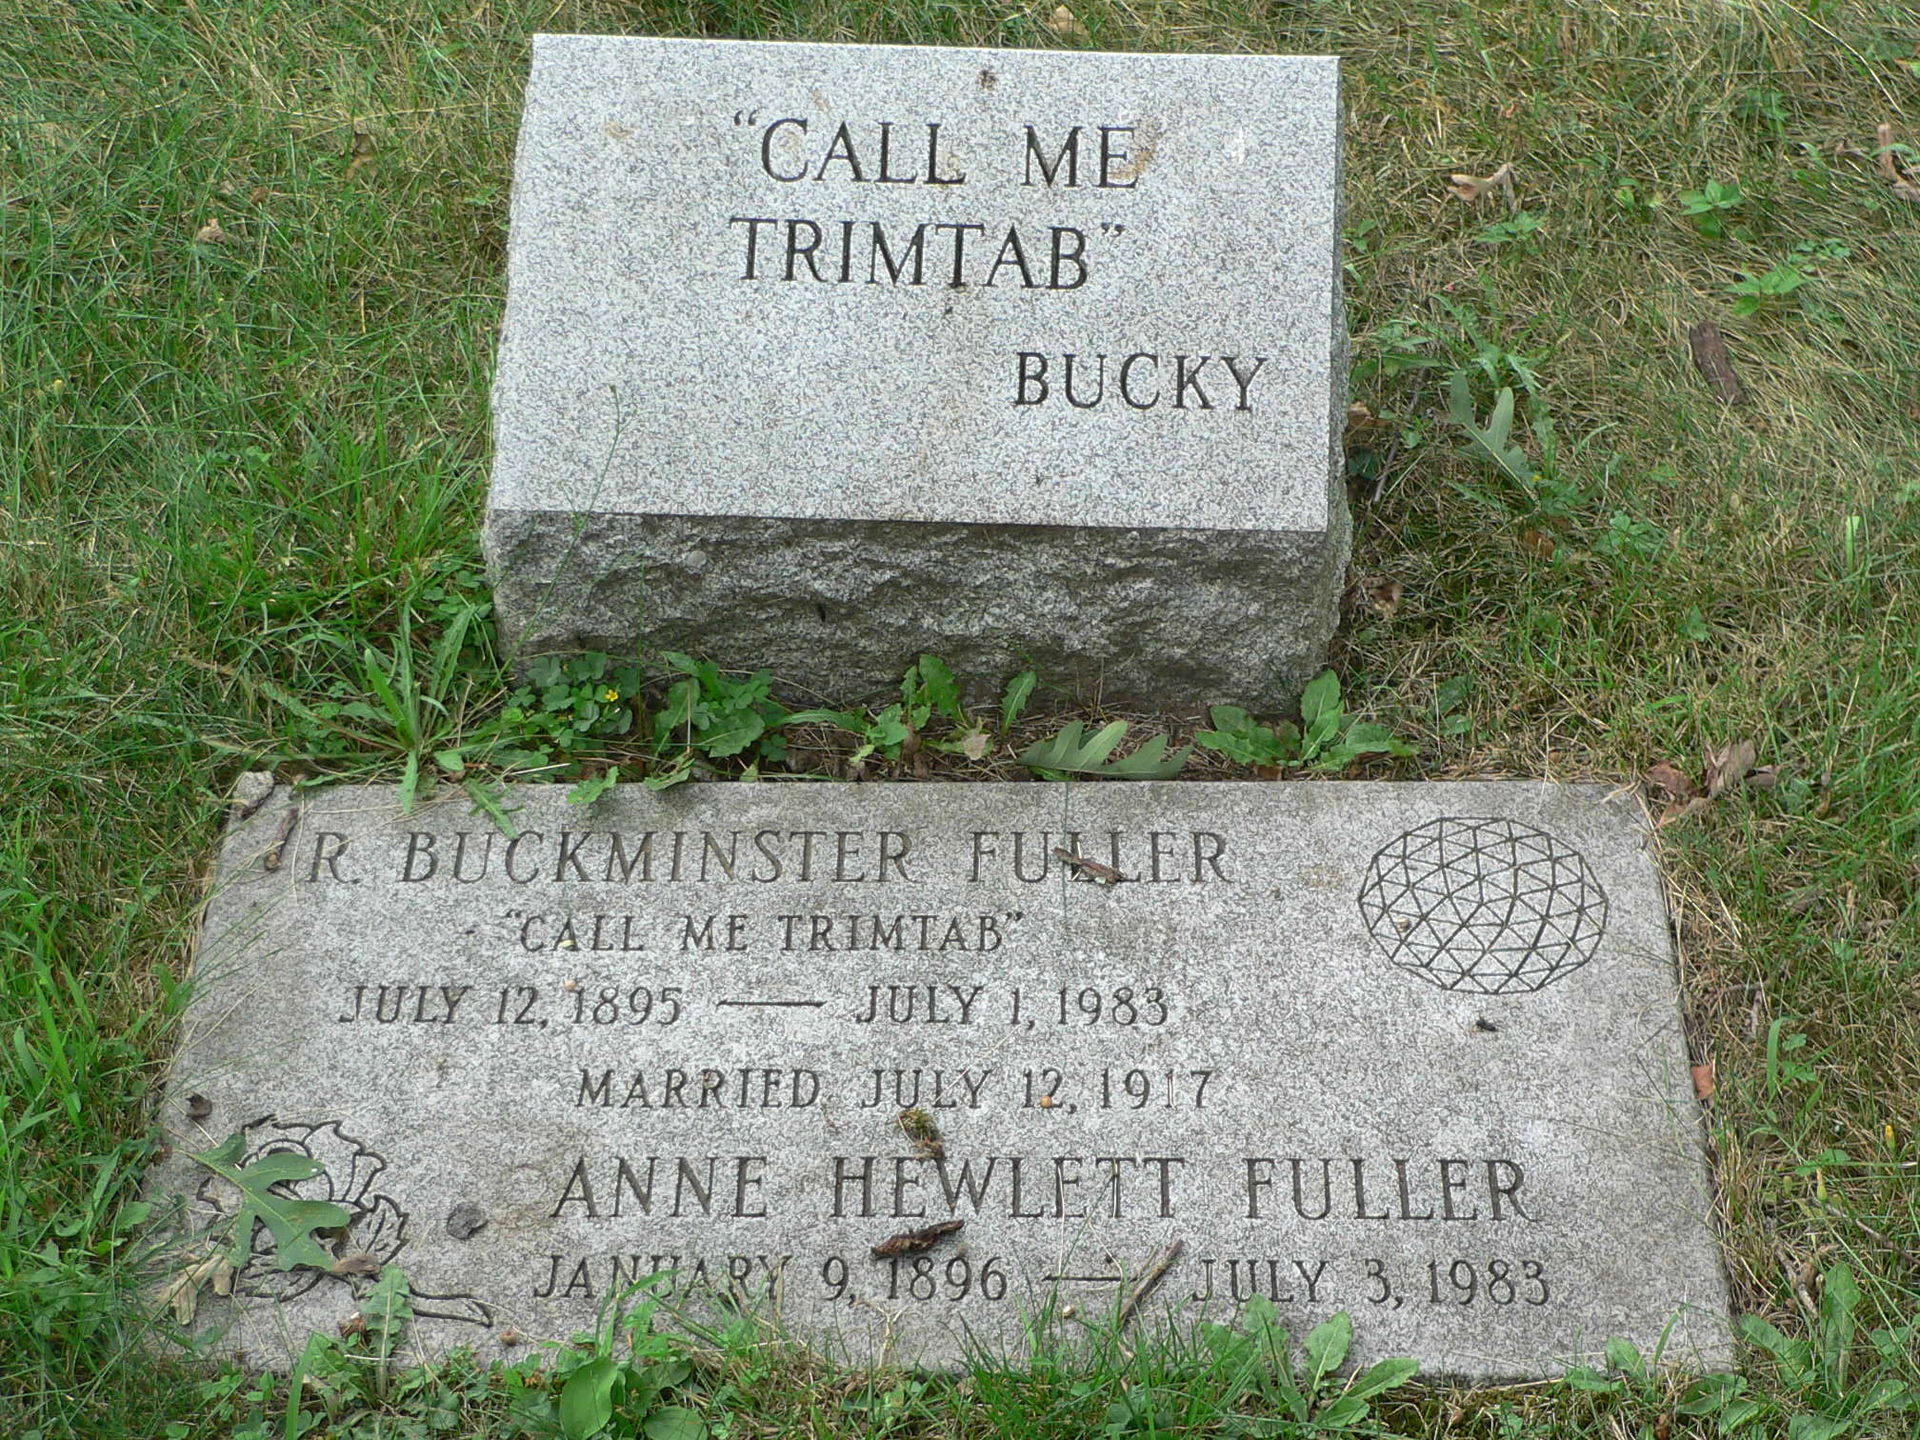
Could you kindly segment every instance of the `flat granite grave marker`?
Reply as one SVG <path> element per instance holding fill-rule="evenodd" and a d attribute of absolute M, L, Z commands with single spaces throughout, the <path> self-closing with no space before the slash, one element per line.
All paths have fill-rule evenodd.
<path fill-rule="evenodd" d="M 228 1234 L 238 1192 L 191 1159 L 238 1134 L 237 1156 L 299 1150 L 325 1167 L 293 1190 L 347 1207 L 344 1278 L 307 1265 L 283 1271 L 269 1230 L 254 1226 L 234 1301 L 206 1301 L 202 1319 L 257 1359 L 285 1358 L 350 1312 L 368 1269 L 396 1262 L 412 1282 L 416 1348 L 497 1347 L 503 1331 L 563 1340 L 643 1276 L 697 1314 L 727 1299 L 837 1357 L 951 1363 L 970 1342 L 1019 1358 L 1033 1329 L 1064 1340 L 1126 1305 L 1140 1329 L 1223 1320 L 1262 1296 L 1296 1333 L 1340 1310 L 1353 1314 L 1361 1359 L 1408 1353 L 1432 1372 L 1484 1379 L 1549 1375 L 1621 1336 L 1708 1364 L 1728 1361 L 1727 1307 L 1662 896 L 1638 810 L 1596 788 L 1525 783 L 761 785 L 622 788 L 583 810 L 552 786 L 514 790 L 512 839 L 457 801 L 400 813 L 392 789 L 275 790 L 227 836 L 163 1114 L 172 1148 L 157 1189 L 184 1202 L 184 1227 Z"/>
<path fill-rule="evenodd" d="M 991 676 L 1026 665 L 1145 703 L 1284 703 L 1320 666 L 1343 586 L 1350 531 L 1340 464 L 1347 368 L 1339 279 L 1339 64 L 1334 58 L 1084 54 L 538 35 L 515 164 L 506 306 L 493 399 L 496 453 L 484 533 L 500 621 L 519 651 L 686 649 L 852 700 L 887 689 L 917 652 L 938 652 L 961 674 Z"/>

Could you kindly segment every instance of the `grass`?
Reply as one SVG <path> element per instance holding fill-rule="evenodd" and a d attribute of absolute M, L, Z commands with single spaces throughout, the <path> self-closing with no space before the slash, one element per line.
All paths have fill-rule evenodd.
<path fill-rule="evenodd" d="M 789 0 L 603 4 L 510 0 L 12 0 L 0 10 L 0 947 L 0 1118 L 0 1432 L 115 1437 L 216 1434 L 272 1408 L 245 1377 L 141 1359 L 132 1201 L 148 1146 L 144 1101 L 164 1051 L 224 788 L 239 769 L 301 749 L 281 693 L 308 705 L 355 681 L 364 643 L 392 651 L 400 617 L 471 578 L 487 456 L 484 393 L 503 280 L 504 198 L 528 33 L 537 29 L 1116 48 L 1342 52 L 1348 64 L 1349 297 L 1365 423 L 1354 434 L 1361 599 L 1339 663 L 1351 707 L 1421 738 L 1422 755 L 1372 773 L 1622 776 L 1745 738 L 1788 779 L 1665 828 L 1694 1048 L 1718 1077 L 1710 1123 L 1737 1302 L 1796 1337 L 1812 1326 L 1818 1275 L 1843 1263 L 1860 1279 L 1862 1328 L 1898 1326 L 1920 1314 L 1920 553 L 1920 214 L 1875 173 L 1875 125 L 1920 146 L 1920 18 L 1878 0 L 1627 0 L 1623 3 L 1203 0 L 1076 4 L 1087 41 L 1056 36 L 1041 5 Z M 1218 1432 L 1259 1398 L 1229 1392 L 1195 1356 L 1153 1355 L 1087 1377 L 983 1371 L 959 1382 L 815 1373 L 801 1358 L 721 1348 L 699 1370 L 701 1402 L 743 1434 L 1082 1435 L 1112 1424 L 1116 1396 L 1167 1392 L 1112 1433 Z M 1661 1389 L 1585 1393 L 1562 1385 L 1472 1397 L 1436 1392 L 1381 1412 L 1394 1433 L 1504 1436 L 1689 1434 Z M 1556 451 L 1535 478 L 1503 476 L 1459 452 L 1445 382 L 1462 371 L 1483 417 L 1506 386 L 1519 397 L 1515 435 L 1543 458 L 1525 417 L 1550 414 Z M 510 1433 L 502 1381 L 452 1375 L 381 1401 L 375 1433 L 407 1435 L 450 1413 L 462 1433 Z M 1752 403 L 1723 407 L 1688 363 L 1686 327 L 1717 321 Z M 1743 1359 L 1774 1430 L 1814 1401 L 1808 1377 L 1756 1346 Z M 1733 287 L 1832 240 L 1848 252 L 1743 316 Z M 1855 1347 L 1852 1386 L 1920 1383 L 1912 1342 Z M 1449 174 L 1490 175 L 1504 161 L 1517 171 L 1518 224 L 1500 195 L 1469 204 L 1446 194 Z M 473 725 L 498 712 L 503 682 L 481 646 L 469 660 Z M 1710 182 L 1740 187 L 1717 236 L 1682 211 Z M 1465 698 L 1440 725 L 1435 693 L 1463 679 Z M 1913 1419 L 1881 1416 L 1846 1432 L 1895 1434 Z"/>

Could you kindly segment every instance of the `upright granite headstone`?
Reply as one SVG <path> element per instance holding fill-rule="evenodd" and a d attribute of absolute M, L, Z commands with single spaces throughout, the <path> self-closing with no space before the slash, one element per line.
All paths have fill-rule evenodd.
<path fill-rule="evenodd" d="M 513 791 L 511 837 L 457 801 L 402 814 L 388 788 L 273 793 L 227 837 L 164 1112 L 172 1150 L 160 1177 L 204 1247 L 240 1244 L 236 1299 L 204 1304 L 202 1319 L 259 1360 L 299 1353 L 309 1329 L 333 1329 L 382 1265 L 399 1264 L 411 1283 L 419 1349 L 570 1336 L 644 1276 L 697 1316 L 729 1302 L 836 1356 L 946 1363 L 972 1342 L 1011 1354 L 1121 1317 L 1144 1330 L 1233 1319 L 1258 1297 L 1296 1333 L 1340 1310 L 1353 1315 L 1362 1359 L 1410 1353 L 1431 1371 L 1475 1378 L 1546 1376 L 1621 1336 L 1711 1365 L 1728 1360 L 1727 1310 L 1661 891 L 1639 814 L 1592 786 L 1190 784 L 688 786 L 659 795 L 623 788 L 582 811 L 557 787 Z M 227 1170 L 288 1150 L 323 1167 L 282 1191 L 343 1206 L 351 1223 L 300 1266 L 200 1156 L 222 1146 Z"/>
<path fill-rule="evenodd" d="M 992 677 L 1025 665 L 1138 702 L 1281 704 L 1319 667 L 1336 619 L 1350 537 L 1338 443 L 1345 410 L 1345 345 L 1339 282 L 1340 167 L 1338 61 L 1328 58 L 1090 54 L 537 36 L 515 168 L 506 311 L 493 399 L 496 453 L 485 535 L 501 625 L 520 649 L 690 649 L 852 701 L 891 686 L 916 652 L 940 653 L 962 674 Z"/>

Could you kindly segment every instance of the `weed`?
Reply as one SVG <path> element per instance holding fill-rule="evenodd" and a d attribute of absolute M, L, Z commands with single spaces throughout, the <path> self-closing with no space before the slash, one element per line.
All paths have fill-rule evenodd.
<path fill-rule="evenodd" d="M 1782 263 L 1757 276 L 1750 276 L 1728 284 L 1725 289 L 1735 297 L 1734 313 L 1739 316 L 1752 315 L 1791 295 L 1807 282 L 1808 276 L 1795 265 Z"/>
<path fill-rule="evenodd" d="M 1703 190 L 1683 192 L 1679 197 L 1681 213 L 1701 235 L 1714 239 L 1724 238 L 1728 233 L 1729 220 L 1746 202 L 1746 197 L 1736 180 L 1724 183 L 1709 179 Z"/>
<path fill-rule="evenodd" d="M 546 1385 L 521 1390 L 516 1411 L 537 1432 L 554 1428 L 567 1440 L 590 1440 L 615 1433 L 655 1440 L 704 1440 L 708 1427 L 698 1411 L 666 1401 L 670 1392 L 683 1385 L 693 1372 L 676 1339 L 656 1329 L 657 1300 L 648 1292 L 666 1277 L 656 1274 L 607 1302 L 593 1334 L 577 1336 L 572 1346 L 548 1346 L 553 1357 Z"/>
<path fill-rule="evenodd" d="M 1339 772 L 1363 756 L 1383 754 L 1407 758 L 1417 753 L 1415 748 L 1395 737 L 1387 727 L 1374 722 L 1358 720 L 1346 712 L 1337 675 L 1329 669 L 1306 686 L 1301 697 L 1302 724 L 1300 746 L 1300 763 L 1308 769 L 1326 772 Z"/>
<path fill-rule="evenodd" d="M 1192 753 L 1190 745 L 1167 755 L 1167 736 L 1152 736 L 1131 753 L 1117 760 L 1109 758 L 1128 732 L 1129 722 L 1116 719 L 1087 736 L 1081 721 L 1072 722 L 1050 739 L 1034 743 L 1021 753 L 1019 761 L 1045 780 L 1064 780 L 1072 776 L 1108 779 L 1168 779 L 1178 774 Z"/>
<path fill-rule="evenodd" d="M 1537 248 L 1537 238 L 1544 226 L 1544 218 L 1521 209 L 1506 218 L 1490 222 L 1482 226 L 1476 236 L 1477 243 L 1491 247 L 1514 246 L 1530 252 Z"/>
<path fill-rule="evenodd" d="M 772 674 L 762 670 L 745 679 L 734 679 L 709 662 L 675 652 L 665 655 L 666 662 L 684 677 L 670 685 L 664 702 L 653 718 L 652 757 L 657 766 L 644 782 L 654 789 L 666 788 L 690 778 L 701 762 L 745 758 L 752 766 L 785 758 L 786 738 L 778 732 L 791 718 L 787 710 L 771 698 Z"/>
<path fill-rule="evenodd" d="M 1036 672 L 1029 670 L 1017 673 L 1005 687 L 1000 705 L 1001 733 L 1006 733 L 1019 719 L 1024 712 L 1032 696 L 1037 679 Z"/>
<path fill-rule="evenodd" d="M 1300 731 L 1297 725 L 1285 721 L 1269 724 L 1257 721 L 1246 710 L 1235 706 L 1212 706 L 1209 713 L 1213 728 L 1199 731 L 1195 737 L 1196 744 L 1237 763 L 1276 772 L 1298 762 L 1300 754 Z"/>

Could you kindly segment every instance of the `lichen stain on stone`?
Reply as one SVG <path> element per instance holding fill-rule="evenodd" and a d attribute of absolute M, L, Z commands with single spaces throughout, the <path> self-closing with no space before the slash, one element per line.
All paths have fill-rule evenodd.
<path fill-rule="evenodd" d="M 1127 162 L 1113 168 L 1110 177 L 1112 182 L 1122 184 L 1137 181 L 1155 157 L 1159 143 L 1166 129 L 1160 120 L 1149 117 L 1141 119 L 1135 127 L 1134 148 Z"/>

